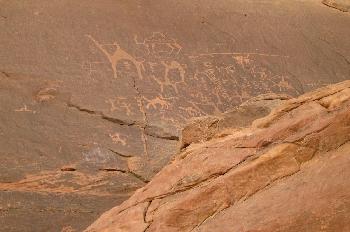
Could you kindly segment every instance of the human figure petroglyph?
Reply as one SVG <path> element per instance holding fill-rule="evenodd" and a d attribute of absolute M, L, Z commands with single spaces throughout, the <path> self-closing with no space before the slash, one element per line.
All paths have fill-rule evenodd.
<path fill-rule="evenodd" d="M 142 62 L 138 61 L 131 55 L 120 47 L 120 46 L 116 41 L 112 44 L 101 44 L 90 35 L 86 35 L 96 46 L 99 50 L 100 49 L 110 62 L 113 72 L 114 78 L 118 79 L 117 66 L 118 62 L 123 60 L 131 62 L 135 67 L 137 71 L 138 77 L 141 79 L 143 79 L 142 73 L 141 69 L 143 68 Z M 110 53 L 103 47 L 108 45 L 111 45 L 115 47 L 115 52 L 114 50 L 113 54 Z"/>

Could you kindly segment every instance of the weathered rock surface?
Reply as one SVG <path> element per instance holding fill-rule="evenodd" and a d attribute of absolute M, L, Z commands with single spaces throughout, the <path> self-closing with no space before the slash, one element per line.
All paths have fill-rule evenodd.
<path fill-rule="evenodd" d="M 226 131 L 229 133 L 232 133 L 232 129 L 249 126 L 254 120 L 260 118 L 269 114 L 272 108 L 273 108 L 280 104 L 291 97 L 286 95 L 268 94 L 263 94 L 247 101 L 227 112 L 212 116 L 208 116 L 197 118 L 192 119 L 184 128 L 181 133 L 181 143 L 180 148 L 183 148 L 193 143 L 204 141 L 211 139 L 215 136 L 224 136 Z"/>
<path fill-rule="evenodd" d="M 323 0 L 322 2 L 326 5 L 342 11 L 345 12 L 349 12 L 350 10 L 350 0 Z"/>
<path fill-rule="evenodd" d="M 217 1 L 130 0 L 126 1 L 108 0 L 0 0 L 0 226 L 0 231 L 32 231 L 36 232 L 82 230 L 94 221 L 103 212 L 129 198 L 135 190 L 145 185 L 178 152 L 180 131 L 189 118 L 206 117 L 219 121 L 217 130 L 210 127 L 201 138 L 189 131 L 185 145 L 225 135 L 227 130 L 248 125 L 252 120 L 270 112 L 264 105 L 259 112 L 251 105 L 235 107 L 260 94 L 284 94 L 296 96 L 312 89 L 348 79 L 350 74 L 350 18 L 348 14 L 327 7 L 318 0 L 305 0 L 301 1 L 277 0 L 257 1 L 253 0 Z"/>
<path fill-rule="evenodd" d="M 350 80 L 337 84 L 328 86 L 306 94 L 294 99 L 286 100 L 276 107 L 265 117 L 255 120 L 250 127 L 231 129 L 231 134 L 189 146 L 176 156 L 174 160 L 153 178 L 147 185 L 140 189 L 127 201 L 105 213 L 85 231 L 91 232 L 100 231 L 108 232 L 131 231 L 135 232 L 172 231 L 250 231 L 345 231 L 349 231 L 350 227 L 350 180 L 350 100 Z"/>

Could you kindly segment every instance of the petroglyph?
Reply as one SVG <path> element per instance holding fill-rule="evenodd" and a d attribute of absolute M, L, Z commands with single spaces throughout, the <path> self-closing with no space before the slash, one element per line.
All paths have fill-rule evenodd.
<path fill-rule="evenodd" d="M 146 105 L 146 109 L 150 109 L 150 107 L 151 107 L 156 110 L 158 109 L 157 105 L 159 105 L 161 110 L 165 109 L 169 109 L 170 104 L 171 105 L 167 100 L 172 99 L 174 98 L 168 98 L 166 99 L 161 96 L 157 96 L 156 98 L 150 100 L 145 97 L 144 98 L 147 103 Z"/>
<path fill-rule="evenodd" d="M 175 39 L 171 38 L 169 38 L 164 34 L 160 32 L 154 32 L 153 31 L 152 36 L 145 38 L 142 42 L 138 41 L 138 39 L 137 35 L 134 36 L 134 40 L 137 45 L 141 45 L 146 49 L 147 53 L 146 55 L 150 55 L 154 56 L 158 58 L 164 57 L 168 57 L 172 55 L 178 55 L 182 49 L 182 47 Z"/>
<path fill-rule="evenodd" d="M 135 46 L 130 48 L 137 50 L 137 57 L 122 48 L 117 42 L 110 44 L 102 44 L 89 35 L 86 35 L 106 57 L 111 65 L 115 79 L 122 73 L 130 79 L 137 94 L 135 100 L 143 116 L 143 123 L 140 127 L 146 155 L 147 153 L 147 140 L 144 129 L 148 124 L 147 112 L 150 111 L 163 120 L 172 120 L 180 123 L 188 118 L 222 112 L 258 94 L 269 92 L 280 92 L 287 91 L 291 93 L 299 93 L 292 84 L 292 79 L 282 71 L 274 71 L 265 65 L 264 59 L 274 59 L 274 62 L 285 62 L 289 57 L 282 54 L 274 54 L 259 52 L 213 52 L 193 54 L 181 53 L 182 47 L 176 40 L 160 32 L 154 32 L 151 36 L 140 39 L 136 34 L 134 39 Z M 110 112 L 118 111 L 130 116 L 134 111 L 130 99 L 120 97 L 106 101 L 110 106 Z M 145 91 L 149 92 L 149 87 L 160 93 L 155 97 L 142 93 Z M 87 72 L 95 73 L 94 65 L 87 65 Z M 180 110 L 181 114 L 175 116 L 171 113 L 176 108 Z M 186 96 L 186 105 L 181 104 Z"/>
<path fill-rule="evenodd" d="M 111 134 L 109 134 L 109 137 L 112 139 L 113 143 L 119 143 L 123 145 L 124 146 L 125 146 L 127 141 L 125 140 L 127 139 L 123 139 L 120 134 L 116 132 L 117 133 Z"/>
<path fill-rule="evenodd" d="M 58 91 L 56 87 L 46 87 L 48 88 L 44 88 L 40 90 L 39 90 L 35 97 L 37 101 L 42 102 L 50 101 L 56 97 Z"/>
<path fill-rule="evenodd" d="M 104 150 L 99 147 L 97 147 L 85 152 L 83 152 L 84 160 L 85 162 L 97 164 L 107 164 L 115 159 L 113 153 L 110 153 Z"/>
<path fill-rule="evenodd" d="M 129 65 L 124 62 L 130 62 L 135 66 L 139 80 L 143 80 L 142 70 L 144 70 L 143 64 L 144 60 L 142 59 L 139 61 L 122 48 L 120 46 L 116 41 L 112 44 L 102 44 L 100 43 L 90 35 L 86 35 L 95 45 L 107 58 L 110 64 L 113 71 L 114 78 L 118 80 L 118 73 L 117 64 L 122 61 L 125 67 Z M 143 116 L 144 125 L 141 127 L 142 135 L 142 139 L 144 146 L 144 152 L 146 156 L 148 156 L 147 143 L 145 132 L 145 127 L 148 123 L 147 117 L 146 113 L 144 109 L 143 97 L 138 87 L 136 82 L 135 77 L 131 76 L 133 84 L 133 87 L 137 93 L 137 101 L 140 110 Z M 108 52 L 104 47 L 106 46 L 112 46 L 115 48 L 113 53 Z M 116 106 L 110 102 L 112 106 L 111 110 L 116 110 L 118 106 Z"/>
<path fill-rule="evenodd" d="M 209 114 L 207 113 L 199 107 L 201 104 L 199 102 L 189 101 L 189 103 L 197 113 L 197 116 L 201 116 Z M 188 111 L 187 113 L 191 112 L 192 111 Z"/>
<path fill-rule="evenodd" d="M 170 61 L 170 63 L 166 62 L 167 61 L 163 61 L 161 62 L 165 69 L 165 74 L 164 79 L 165 77 L 165 82 L 162 84 L 173 86 L 177 94 L 178 92 L 178 90 L 177 85 L 182 83 L 185 84 L 185 70 L 182 66 L 181 64 L 176 61 Z M 171 71 L 172 70 L 176 70 L 178 71 L 180 76 L 180 80 L 178 81 L 172 81 L 170 77 L 169 79 L 169 71 Z"/>
<path fill-rule="evenodd" d="M 123 61 L 128 61 L 135 65 L 135 67 L 137 71 L 138 77 L 141 79 L 143 79 L 141 68 L 143 67 L 142 62 L 138 61 L 131 55 L 120 47 L 120 46 L 116 41 L 112 44 L 101 44 L 90 35 L 86 35 L 96 46 L 99 50 L 100 49 L 107 58 L 111 65 L 112 71 L 113 69 L 114 78 L 118 79 L 118 73 L 117 66 L 118 62 Z M 103 47 L 106 46 L 111 46 L 115 47 L 115 51 L 111 54 Z"/>
<path fill-rule="evenodd" d="M 170 86 L 174 89 L 176 94 L 180 93 L 179 92 L 177 85 L 182 84 L 186 84 L 185 79 L 185 70 L 182 66 L 181 64 L 176 61 L 173 60 L 169 62 L 165 61 L 161 61 L 160 63 L 164 66 L 165 71 L 164 72 L 164 80 L 157 79 L 153 74 L 152 78 L 159 84 L 161 93 L 162 92 L 164 92 L 164 87 Z M 171 71 L 175 71 L 176 74 L 177 72 L 179 76 L 179 80 L 173 80 L 176 78 L 171 78 L 169 74 Z"/>
<path fill-rule="evenodd" d="M 22 107 L 18 109 L 13 110 L 16 112 L 30 112 L 34 114 L 37 112 L 35 111 L 34 111 L 28 108 L 26 104 L 24 104 L 23 107 Z"/>
<path fill-rule="evenodd" d="M 75 232 L 77 231 L 70 226 L 64 226 L 61 231 L 62 232 Z"/>
<path fill-rule="evenodd" d="M 99 65 L 104 64 L 104 62 L 96 61 L 86 61 L 81 64 L 81 69 L 85 71 L 83 72 L 88 75 L 88 76 L 91 80 L 95 81 L 96 80 L 92 77 L 95 76 L 92 74 L 98 73 L 98 69 Z"/>
<path fill-rule="evenodd" d="M 276 85 L 278 86 L 278 87 L 281 92 L 284 89 L 288 89 L 292 90 L 293 88 L 293 87 L 287 80 L 286 82 L 286 78 L 283 76 L 281 76 L 281 78 L 279 82 L 278 81 Z"/>
<path fill-rule="evenodd" d="M 109 99 L 105 102 L 109 104 L 110 104 L 110 110 L 111 112 L 118 111 L 121 109 L 123 109 L 127 116 L 130 116 L 134 114 L 131 109 L 131 104 L 128 98 L 122 97 L 117 97 L 114 99 Z"/>
<path fill-rule="evenodd" d="M 190 106 L 184 107 L 180 106 L 179 109 L 180 110 L 184 113 L 182 114 L 187 114 L 185 115 L 191 117 L 189 118 L 197 117 L 201 115 L 202 115 L 200 111 L 202 110 L 195 109 L 199 107 L 196 107 Z M 185 117 L 184 118 L 185 120 Z"/>
<path fill-rule="evenodd" d="M 234 59 L 237 63 L 238 64 L 243 67 L 246 67 L 244 66 L 251 63 L 251 61 L 249 58 L 249 55 L 244 55 L 246 56 L 233 56 Z"/>
<path fill-rule="evenodd" d="M 325 86 L 329 85 L 328 84 L 320 80 L 318 80 L 312 83 L 309 83 L 303 84 L 309 87 L 310 88 L 317 88 L 315 87 L 322 86 L 320 87 Z"/>

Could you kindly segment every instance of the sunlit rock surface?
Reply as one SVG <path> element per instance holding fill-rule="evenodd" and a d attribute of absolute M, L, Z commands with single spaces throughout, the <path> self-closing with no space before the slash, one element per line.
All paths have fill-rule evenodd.
<path fill-rule="evenodd" d="M 173 1 L 63 0 L 38 1 L 32 0 L 0 0 L 0 226 L 0 231 L 81 231 L 94 221 L 103 212 L 125 201 L 139 188 L 143 186 L 173 158 L 181 146 L 226 135 L 235 125 L 230 123 L 238 120 L 244 127 L 256 118 L 269 113 L 265 105 L 258 112 L 247 106 L 236 109 L 241 103 L 262 94 L 288 95 L 294 97 L 319 87 L 349 79 L 350 29 L 350 14 L 328 7 L 318 0 L 286 1 L 225 0 Z M 214 134 L 212 127 L 199 137 L 179 133 L 191 118 L 200 117 L 218 120 L 228 114 L 232 116 L 220 121 Z M 190 139 L 181 145 L 178 138 L 183 136 Z"/>
<path fill-rule="evenodd" d="M 105 213 L 85 231 L 87 232 L 104 231 L 131 231 L 135 232 L 172 231 L 267 231 L 349 231 L 350 207 L 349 181 L 350 147 L 350 80 L 334 85 L 328 86 L 284 102 L 272 110 L 269 115 L 254 121 L 251 126 L 232 128 L 230 134 L 204 142 L 191 144 L 174 158 L 172 162 L 166 166 L 144 187 L 140 189 L 127 201 Z"/>

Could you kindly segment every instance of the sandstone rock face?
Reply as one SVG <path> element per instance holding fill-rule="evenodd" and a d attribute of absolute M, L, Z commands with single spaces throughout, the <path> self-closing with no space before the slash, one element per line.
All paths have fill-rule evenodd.
<path fill-rule="evenodd" d="M 344 12 L 349 12 L 350 10 L 350 0 L 323 0 L 322 2 L 326 5 L 334 8 Z"/>
<path fill-rule="evenodd" d="M 221 136 L 225 135 L 225 132 L 231 133 L 232 129 L 249 126 L 255 119 L 263 117 L 270 113 L 271 109 L 282 103 L 284 101 L 290 98 L 290 96 L 285 95 L 267 94 L 263 94 L 247 101 L 238 106 L 231 110 L 217 115 L 197 118 L 192 119 L 184 128 L 181 133 L 181 143 L 180 148 L 184 148 L 192 143 L 209 140 L 215 136 Z"/>
<path fill-rule="evenodd" d="M 350 71 L 350 19 L 348 14 L 327 7 L 319 0 L 292 1 L 288 0 L 234 0 L 200 0 L 195 2 L 186 0 L 130 0 L 126 1 L 116 0 L 0 0 L 0 226 L 0 231 L 13 232 L 81 231 L 97 219 L 100 214 L 129 198 L 135 190 L 143 186 L 170 161 L 179 150 L 179 137 L 183 137 L 181 146 L 191 150 L 196 142 L 223 137 L 233 128 L 247 126 L 252 121 L 269 113 L 271 108 L 266 104 L 278 104 L 284 101 L 284 94 L 294 97 L 319 87 L 349 79 Z M 204 117 L 208 120 L 191 124 L 180 134 L 181 129 L 190 118 Z M 261 94 L 267 94 L 254 102 L 242 103 Z M 240 153 L 243 158 L 254 147 Z M 325 100 L 324 105 L 336 105 L 330 100 Z M 273 100 L 274 93 L 280 97 Z M 222 172 L 226 169 L 218 166 Z"/>
<path fill-rule="evenodd" d="M 204 142 L 189 145 L 168 165 L 161 170 L 147 185 L 140 189 L 128 200 L 104 214 L 85 231 L 89 232 L 102 231 L 108 232 L 131 231 L 135 232 L 172 231 L 250 231 L 345 231 L 350 231 L 350 180 L 350 155 L 350 80 L 325 87 L 293 99 L 286 100 L 274 108 L 269 115 L 254 121 L 250 127 L 231 129 L 231 134 Z"/>

